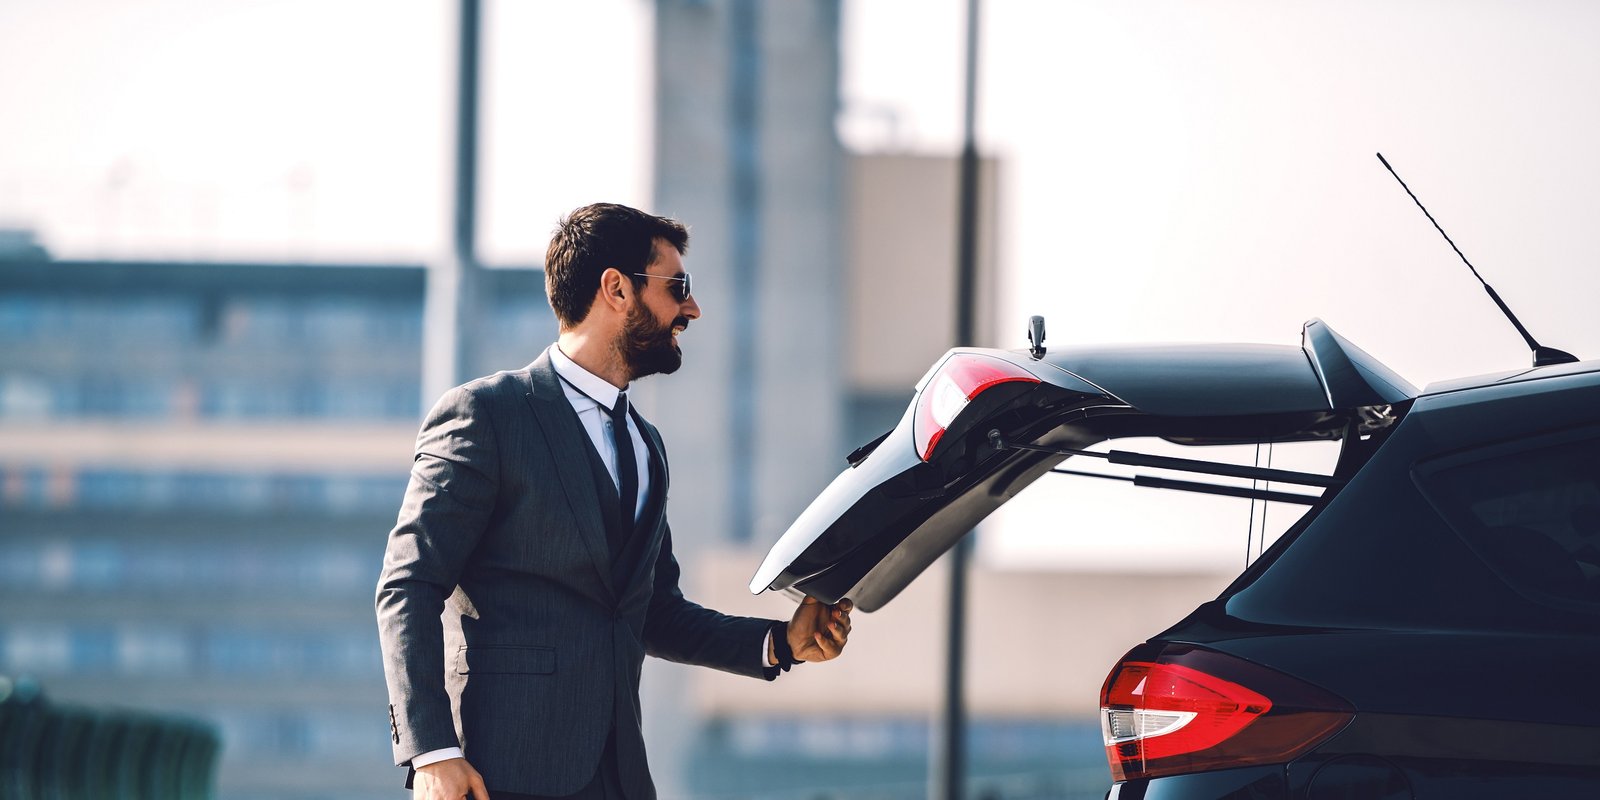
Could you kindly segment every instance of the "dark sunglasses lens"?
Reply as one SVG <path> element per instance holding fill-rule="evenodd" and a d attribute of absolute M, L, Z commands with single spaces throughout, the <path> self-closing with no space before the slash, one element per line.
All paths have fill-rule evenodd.
<path fill-rule="evenodd" d="M 679 302 L 685 302 L 692 293 L 691 284 L 691 279 L 689 273 L 685 273 L 680 281 L 673 282 L 677 290 L 675 295 Z"/>

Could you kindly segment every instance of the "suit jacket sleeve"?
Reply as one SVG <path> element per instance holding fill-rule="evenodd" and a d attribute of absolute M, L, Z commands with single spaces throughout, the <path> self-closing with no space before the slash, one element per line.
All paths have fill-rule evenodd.
<path fill-rule="evenodd" d="M 677 662 L 711 667 L 741 675 L 766 679 L 764 656 L 761 651 L 766 633 L 775 620 L 726 615 L 701 606 L 685 598 L 679 587 L 680 569 L 672 551 L 670 526 L 664 536 L 656 564 L 654 589 L 644 628 L 644 644 L 649 655 Z"/>
<path fill-rule="evenodd" d="M 385 675 L 390 700 L 391 728 L 396 763 L 407 764 L 414 755 L 459 745 L 444 681 L 444 647 L 441 615 L 468 558 L 485 529 L 495 504 L 499 469 L 488 399 L 474 392 L 472 384 L 448 391 L 429 413 L 419 434 L 410 479 L 396 525 L 389 535 L 375 600 Z"/>

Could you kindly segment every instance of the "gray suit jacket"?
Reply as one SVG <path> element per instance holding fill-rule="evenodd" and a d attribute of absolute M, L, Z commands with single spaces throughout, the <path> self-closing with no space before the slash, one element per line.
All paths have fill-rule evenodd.
<path fill-rule="evenodd" d="M 396 763 L 403 765 L 424 752 L 459 745 L 491 790 L 557 796 L 577 792 L 594 776 L 608 733 L 614 729 L 622 784 L 630 800 L 654 798 L 640 731 L 638 687 L 645 654 L 763 678 L 760 647 L 771 620 L 726 616 L 684 599 L 664 512 L 668 475 L 659 433 L 637 416 L 652 453 L 652 499 L 622 557 L 613 561 L 606 542 L 604 508 L 618 506 L 614 485 L 600 482 L 591 466 L 597 458 L 545 354 L 522 371 L 496 373 L 448 391 L 429 413 L 419 434 L 410 480 L 396 526 L 389 535 L 376 601 Z"/>

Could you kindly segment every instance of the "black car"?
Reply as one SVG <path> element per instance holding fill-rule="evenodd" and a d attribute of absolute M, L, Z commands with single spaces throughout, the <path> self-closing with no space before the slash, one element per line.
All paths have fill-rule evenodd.
<path fill-rule="evenodd" d="M 1419 391 L 1322 323 L 1306 325 L 1302 346 L 1206 345 L 950 350 L 919 383 L 912 403 L 895 429 L 850 455 L 850 466 L 816 499 L 773 548 L 751 582 L 751 591 L 788 590 L 831 602 L 848 597 L 865 613 L 882 607 L 984 517 L 1044 474 L 1096 458 L 1162 472 L 1131 479 L 1142 485 L 1304 504 L 1308 512 L 1216 598 L 1127 653 L 1101 687 L 1102 725 L 1116 800 L 1139 798 L 1451 798 L 1600 797 L 1600 362 L 1569 363 L 1448 382 Z M 1341 455 L 1329 476 L 1088 448 L 1126 437 L 1154 437 L 1197 446 L 1338 439 Z"/>

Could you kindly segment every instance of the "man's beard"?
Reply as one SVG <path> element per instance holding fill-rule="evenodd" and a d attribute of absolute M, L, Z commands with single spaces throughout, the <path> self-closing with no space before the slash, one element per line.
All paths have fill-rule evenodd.
<path fill-rule="evenodd" d="M 630 380 L 645 377 L 654 374 L 672 374 L 683 364 L 681 351 L 672 333 L 674 327 L 687 327 L 689 319 L 680 316 L 668 324 L 658 324 L 641 304 L 635 304 L 626 317 L 618 345 L 622 357 L 630 372 Z"/>

